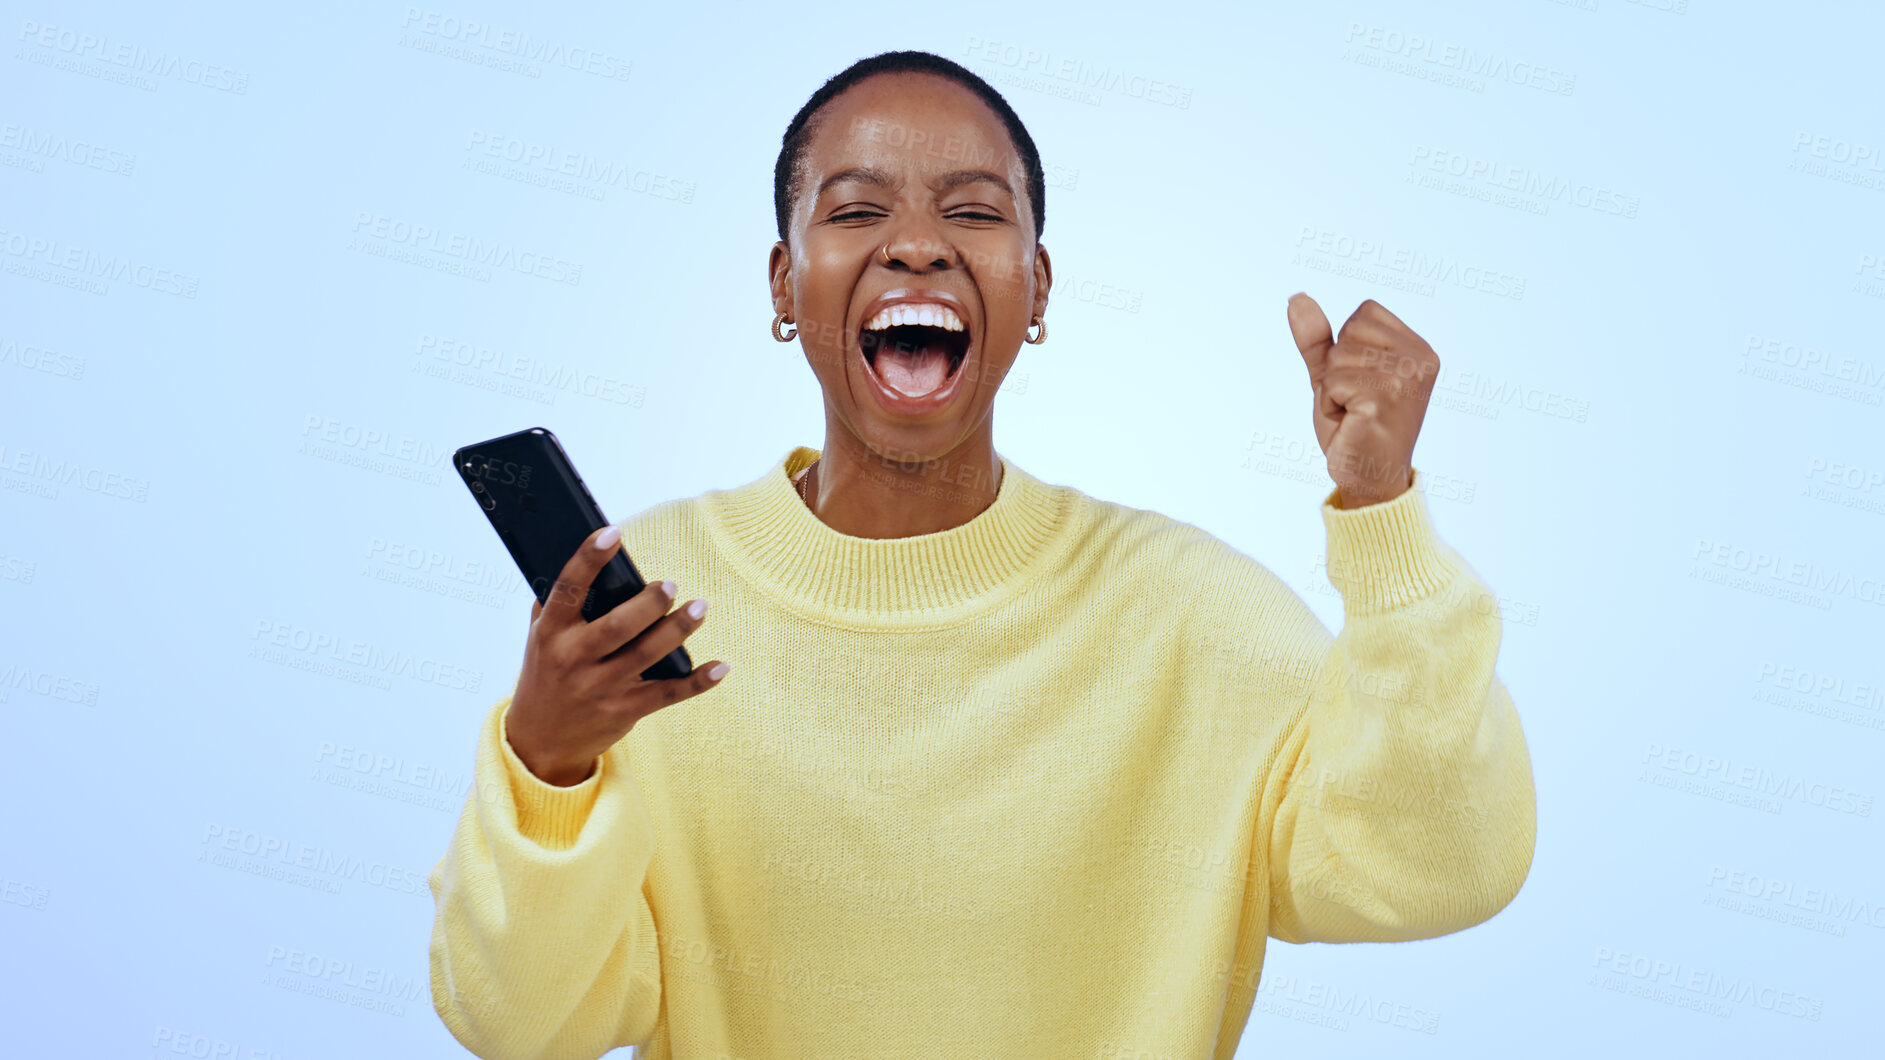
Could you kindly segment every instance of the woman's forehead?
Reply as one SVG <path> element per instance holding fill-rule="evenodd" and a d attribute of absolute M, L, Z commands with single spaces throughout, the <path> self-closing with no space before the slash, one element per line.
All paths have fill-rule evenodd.
<path fill-rule="evenodd" d="M 987 168 L 1006 173 L 1016 156 L 1004 123 L 986 103 L 964 86 L 938 76 L 902 74 L 868 78 L 828 102 L 807 147 L 814 170 L 841 170 L 854 164 L 899 159 L 936 164 L 925 168 Z"/>

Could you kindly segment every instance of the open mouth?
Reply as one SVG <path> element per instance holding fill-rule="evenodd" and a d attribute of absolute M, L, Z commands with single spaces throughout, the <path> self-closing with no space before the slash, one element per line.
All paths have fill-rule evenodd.
<path fill-rule="evenodd" d="M 886 386 L 911 397 L 932 393 L 946 385 L 965 359 L 972 338 L 959 315 L 948 306 L 937 303 L 904 303 L 887 306 L 865 323 L 858 340 L 869 367 Z"/>

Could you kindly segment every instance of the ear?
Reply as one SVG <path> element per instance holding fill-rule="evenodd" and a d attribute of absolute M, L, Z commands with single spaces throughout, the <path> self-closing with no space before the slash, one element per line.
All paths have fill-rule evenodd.
<path fill-rule="evenodd" d="M 1033 315 L 1044 317 L 1052 284 L 1052 271 L 1050 257 L 1045 247 L 1037 244 L 1034 267 L 1035 292 L 1032 310 Z"/>
<path fill-rule="evenodd" d="M 790 278 L 790 252 L 784 241 L 776 241 L 770 252 L 768 264 L 768 280 L 775 314 L 784 313 L 790 321 L 794 318 L 794 295 Z"/>

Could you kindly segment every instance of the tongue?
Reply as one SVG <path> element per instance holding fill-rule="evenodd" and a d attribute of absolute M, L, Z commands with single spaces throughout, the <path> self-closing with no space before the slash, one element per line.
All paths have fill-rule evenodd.
<path fill-rule="evenodd" d="M 875 367 L 880 377 L 891 387 L 907 395 L 918 396 L 932 392 L 943 384 L 948 373 L 948 355 L 939 348 L 926 347 L 913 352 L 904 352 L 891 348 L 882 349 L 876 354 Z"/>

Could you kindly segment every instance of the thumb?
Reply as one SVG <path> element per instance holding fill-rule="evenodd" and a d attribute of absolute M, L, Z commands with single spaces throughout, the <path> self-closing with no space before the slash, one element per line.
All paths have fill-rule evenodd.
<path fill-rule="evenodd" d="M 1333 330 L 1328 319 L 1315 300 L 1305 293 L 1297 293 L 1289 298 L 1287 313 L 1289 325 L 1295 342 L 1304 359 L 1312 382 L 1319 382 L 1322 376 L 1327 353 L 1334 342 Z"/>

